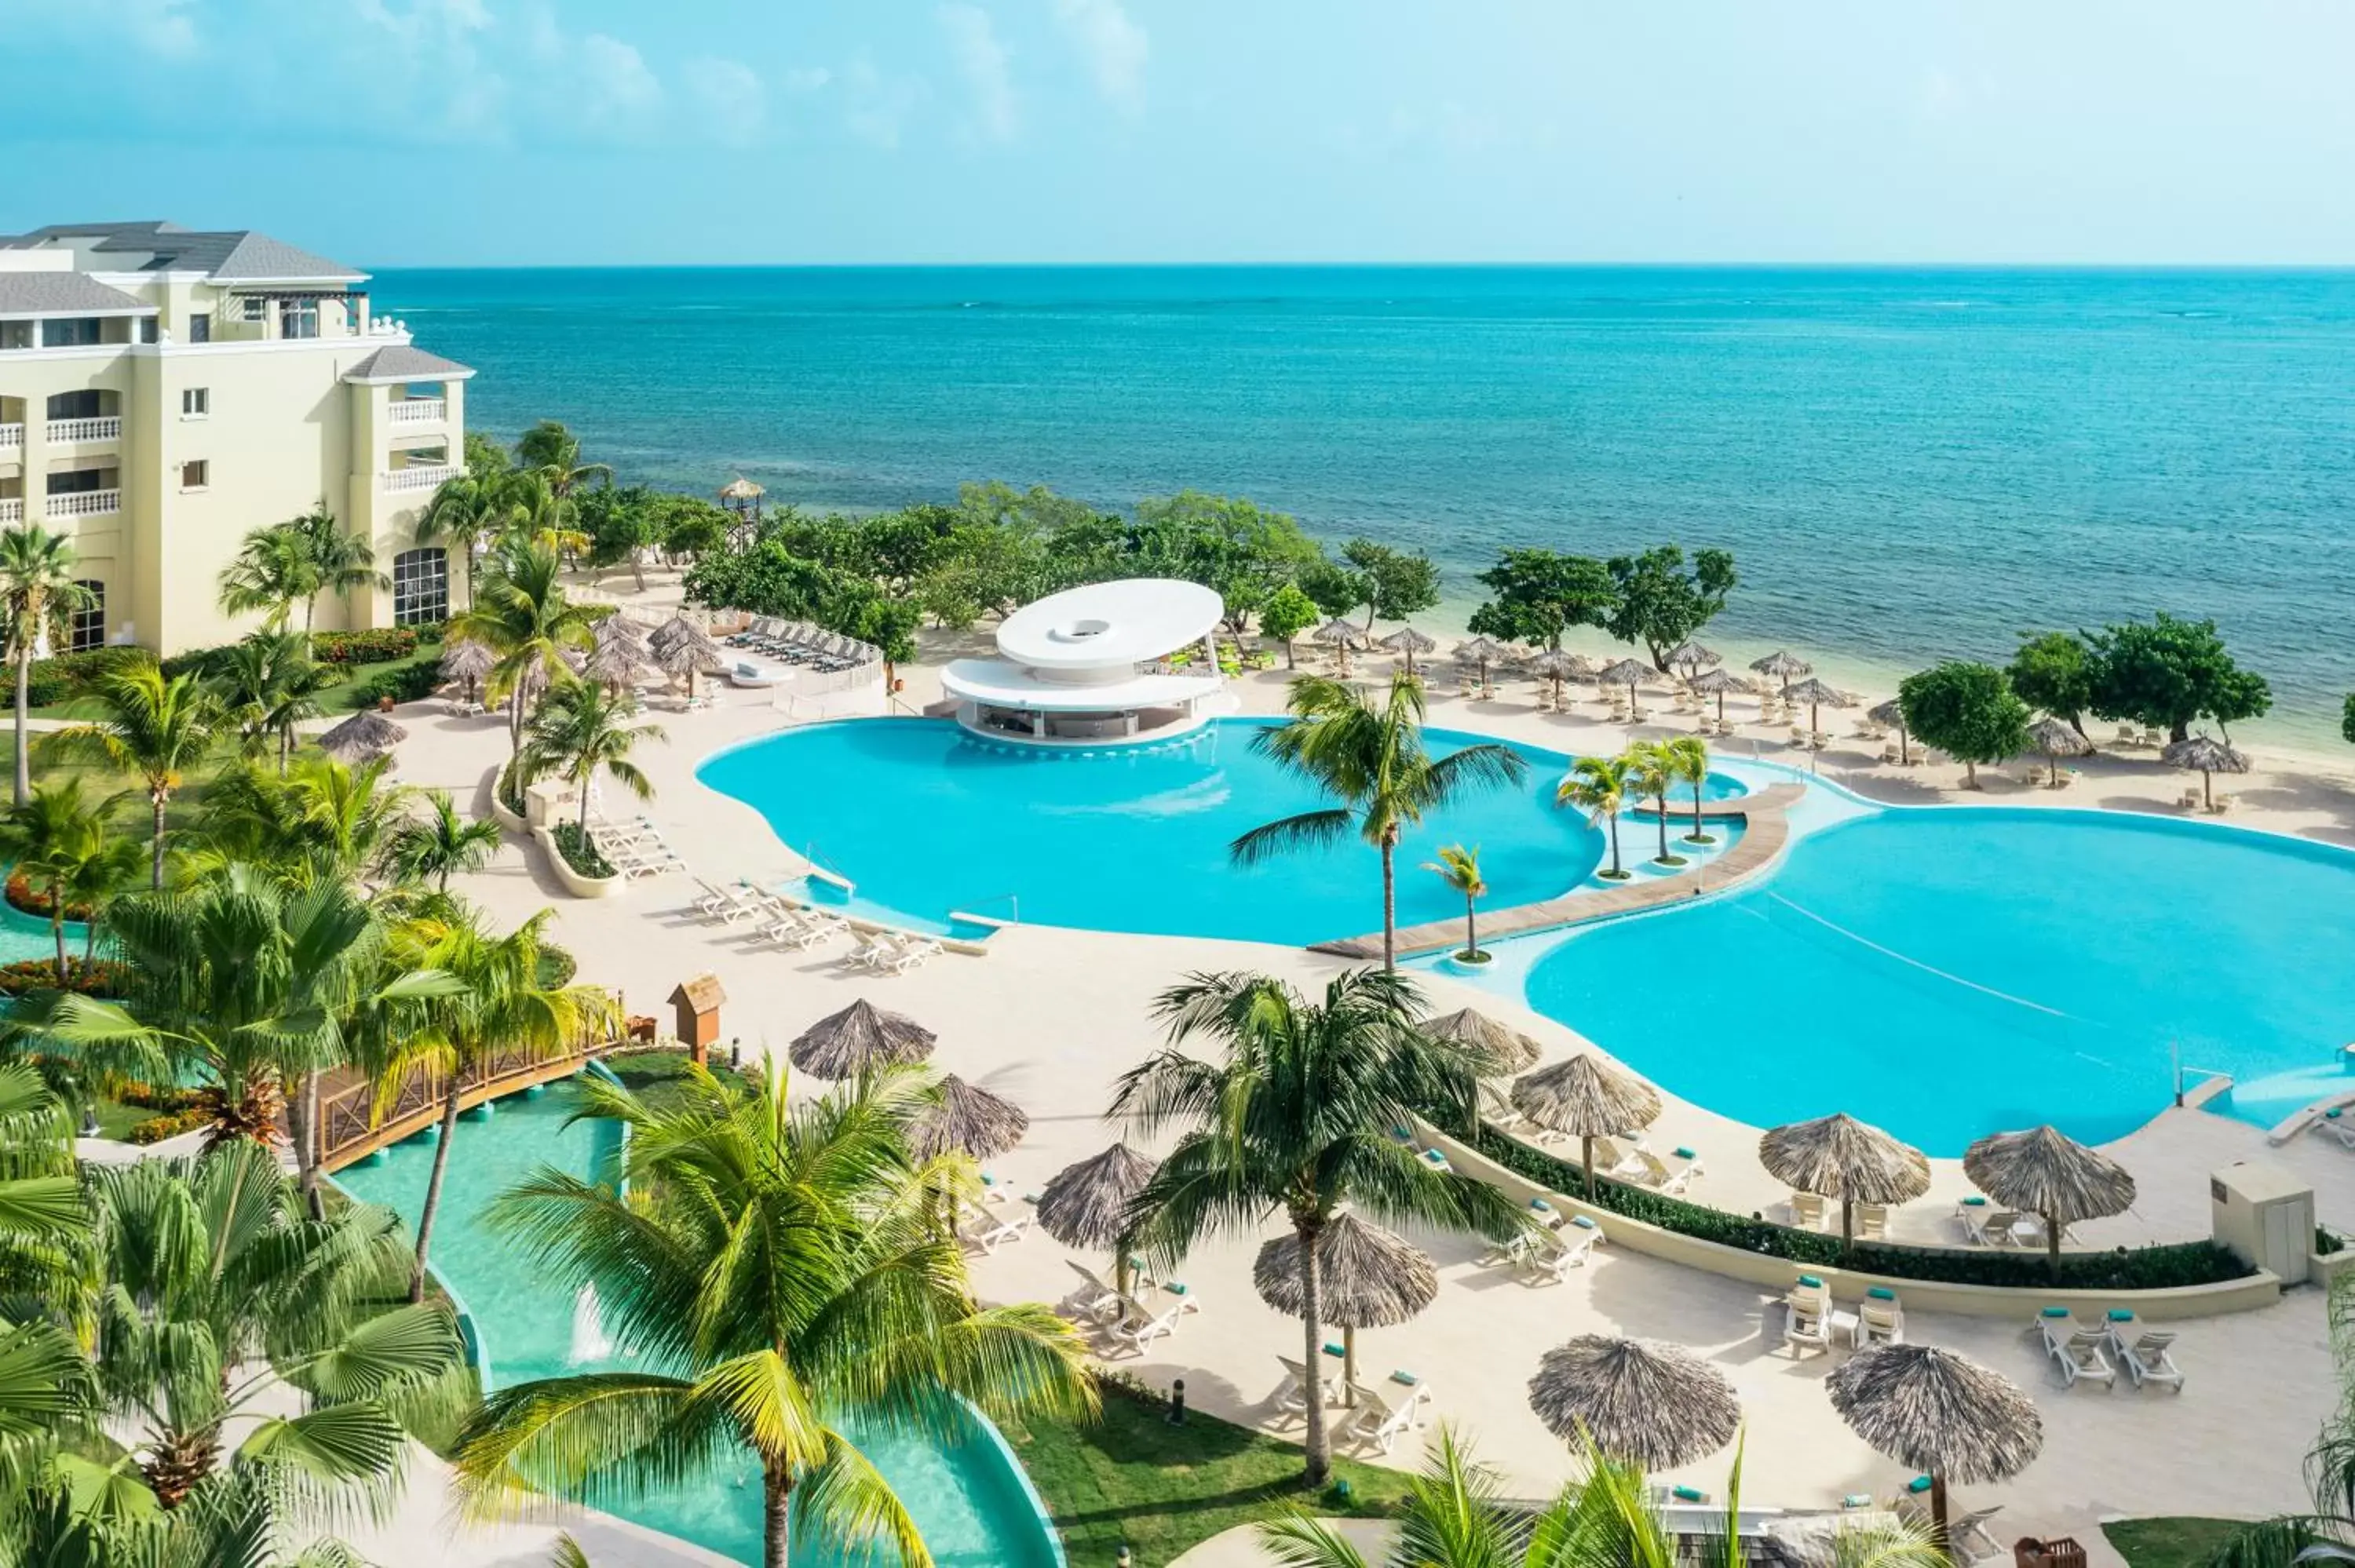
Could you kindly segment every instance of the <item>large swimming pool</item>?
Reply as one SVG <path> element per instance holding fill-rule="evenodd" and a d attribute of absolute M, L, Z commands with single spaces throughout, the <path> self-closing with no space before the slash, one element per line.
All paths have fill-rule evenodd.
<path fill-rule="evenodd" d="M 796 728 L 715 756 L 698 770 L 702 782 L 757 808 L 784 843 L 854 883 L 860 900 L 930 921 L 958 911 L 1034 923 L 1150 934 L 1218 936 L 1301 945 L 1380 929 L 1380 862 L 1356 837 L 1325 851 L 1284 855 L 1249 871 L 1231 863 L 1230 842 L 1258 824 L 1329 804 L 1315 789 L 1254 751 L 1249 739 L 1267 720 L 1230 719 L 1166 746 L 1079 751 L 1027 747 L 974 738 L 950 721 L 850 721 Z M 1601 858 L 1602 840 L 1578 813 L 1554 805 L 1554 789 L 1570 759 L 1540 747 L 1516 747 L 1530 765 L 1521 786 L 1476 792 L 1408 833 L 1398 853 L 1400 923 L 1460 916 L 1463 901 L 1422 866 L 1443 843 L 1478 845 L 1492 909 L 1557 895 L 1589 878 Z M 1436 729 L 1424 732 L 1434 752 L 1448 752 L 1484 737 Z M 1631 822 L 1625 847 L 1632 859 L 1646 853 Z"/>
<path fill-rule="evenodd" d="M 1876 810 L 1797 839 L 1769 879 L 1722 898 L 1576 932 L 1534 966 L 1528 998 L 1678 1096 L 1762 1127 L 1847 1109 L 1937 1155 L 1955 1155 L 1980 1134 L 2048 1120 L 2088 1142 L 2122 1137 L 2170 1103 L 2173 1060 L 2236 1079 L 2228 1111 L 2267 1125 L 2348 1079 L 2335 1055 L 2355 1029 L 2355 854 L 2324 844 L 2168 819 L 2082 810 L 1956 807 Z"/>
<path fill-rule="evenodd" d="M 491 1198 L 545 1164 L 587 1178 L 606 1171 L 618 1152 L 618 1128 L 599 1119 L 565 1126 L 574 1103 L 561 1084 L 538 1096 L 501 1099 L 487 1122 L 461 1121 L 453 1145 L 432 1256 L 435 1272 L 468 1310 L 482 1342 L 491 1386 L 502 1387 L 573 1371 L 623 1368 L 592 1314 L 519 1257 L 513 1245 L 494 1235 L 481 1219 Z M 911 1510 L 936 1562 L 943 1568 L 1060 1568 L 1060 1558 L 1013 1458 L 995 1433 L 976 1419 L 962 1443 L 949 1446 L 915 1436 L 873 1432 L 853 1435 Z M 751 1564 L 762 1559 L 762 1496 L 758 1467 L 748 1458 L 612 1510 L 630 1520 Z M 430 1172 L 433 1143 L 421 1137 L 389 1150 L 380 1164 L 346 1168 L 336 1181 L 357 1198 L 390 1206 L 413 1224 Z M 793 1561 L 815 1568 L 847 1568 L 857 1561 L 797 1540 Z"/>

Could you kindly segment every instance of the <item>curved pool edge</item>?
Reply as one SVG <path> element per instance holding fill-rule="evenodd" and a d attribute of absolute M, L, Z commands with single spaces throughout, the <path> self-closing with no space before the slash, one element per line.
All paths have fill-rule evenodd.
<path fill-rule="evenodd" d="M 1051 1511 L 1002 1430 L 972 1402 L 960 1396 L 960 1401 L 981 1432 L 989 1439 L 994 1453 L 1029 1507 L 1041 1541 L 1053 1568 L 1069 1568 L 1068 1558 L 1060 1532 L 1054 1525 Z"/>

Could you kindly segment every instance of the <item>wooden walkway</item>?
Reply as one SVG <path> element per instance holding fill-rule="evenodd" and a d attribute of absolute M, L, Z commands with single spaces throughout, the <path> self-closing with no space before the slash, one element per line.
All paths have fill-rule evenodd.
<path fill-rule="evenodd" d="M 322 1170 L 331 1172 L 437 1123 L 443 1110 L 446 1080 L 439 1073 L 411 1073 L 391 1103 L 378 1111 L 374 1084 L 347 1067 L 330 1075 L 321 1085 Z M 558 1054 L 503 1054 L 464 1077 L 459 1105 L 462 1111 L 523 1089 L 571 1075 L 591 1060 L 618 1049 L 624 1040 L 595 1041 Z"/>
<path fill-rule="evenodd" d="M 1479 928 L 1483 938 L 1500 938 L 1606 918 L 1691 898 L 1705 889 L 1721 890 L 1746 880 L 1776 860 L 1789 839 L 1787 810 L 1806 792 L 1804 784 L 1785 782 L 1726 801 L 1703 803 L 1704 819 L 1742 823 L 1742 835 L 1723 855 L 1671 875 L 1646 878 L 1599 889 L 1589 889 L 1480 915 Z M 1394 943 L 1401 957 L 1453 948 L 1460 943 L 1464 925 L 1459 916 L 1399 928 Z M 1383 952 L 1380 931 L 1369 935 L 1313 945 L 1311 950 L 1360 959 L 1379 959 Z M 1649 827 L 1651 812 L 1630 812 Z"/>

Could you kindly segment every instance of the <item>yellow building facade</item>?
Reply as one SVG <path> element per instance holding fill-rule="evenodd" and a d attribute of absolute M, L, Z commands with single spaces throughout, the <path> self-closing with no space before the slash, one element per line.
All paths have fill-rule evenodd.
<path fill-rule="evenodd" d="M 419 517 L 442 481 L 464 470 L 464 388 L 472 370 L 416 347 L 402 323 L 372 315 L 364 274 L 250 231 L 188 231 L 163 223 L 60 225 L 0 239 L 0 527 L 33 521 L 70 537 L 99 604 L 59 641 L 75 647 L 135 643 L 165 654 L 233 640 L 257 622 L 218 609 L 218 577 L 249 531 L 326 506 L 345 530 L 368 537 L 390 586 L 317 601 L 318 629 L 379 627 L 440 620 L 463 606 L 464 567 L 417 538 Z"/>

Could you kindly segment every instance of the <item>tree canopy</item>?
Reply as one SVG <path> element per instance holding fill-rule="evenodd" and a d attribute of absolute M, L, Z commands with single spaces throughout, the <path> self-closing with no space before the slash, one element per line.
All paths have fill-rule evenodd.
<path fill-rule="evenodd" d="M 1999 762 L 2028 748 L 2029 708 L 2013 691 L 2003 671 L 1984 663 L 1951 661 L 1907 677 L 1900 685 L 1899 698 L 1908 729 L 1925 743 L 1939 747 L 1966 765 L 1966 783 L 1975 788 L 1977 765 Z"/>
<path fill-rule="evenodd" d="M 1665 670 L 1668 652 L 1695 634 L 1721 610 L 1738 579 L 1732 553 L 1709 547 L 1696 552 L 1689 567 L 1681 547 L 1668 543 L 1635 556 L 1613 557 L 1606 564 L 1616 599 L 1604 624 L 1615 640 L 1646 647 L 1656 669 Z"/>
<path fill-rule="evenodd" d="M 2083 735 L 2083 715 L 2094 705 L 2094 661 L 2083 641 L 2072 633 L 2053 631 L 2030 637 L 2023 642 L 2006 673 L 2015 693 L 2025 704 L 2062 719 Z"/>
<path fill-rule="evenodd" d="M 2270 687 L 2261 675 L 2241 669 L 2232 658 L 2211 619 L 2191 622 L 2158 611 L 2150 622 L 2119 622 L 2084 637 L 2092 660 L 2090 709 L 2102 718 L 2131 721 L 2168 730 L 2172 739 L 2185 739 L 2190 722 L 2205 715 L 2223 727 L 2235 721 L 2263 715 L 2271 706 Z"/>
<path fill-rule="evenodd" d="M 1609 567 L 1598 559 L 1535 548 L 1508 548 L 1494 567 L 1478 575 L 1477 580 L 1491 590 L 1492 598 L 1476 609 L 1468 624 L 1474 633 L 1558 649 L 1564 631 L 1574 626 L 1604 627 L 1617 604 L 1617 588 Z"/>

